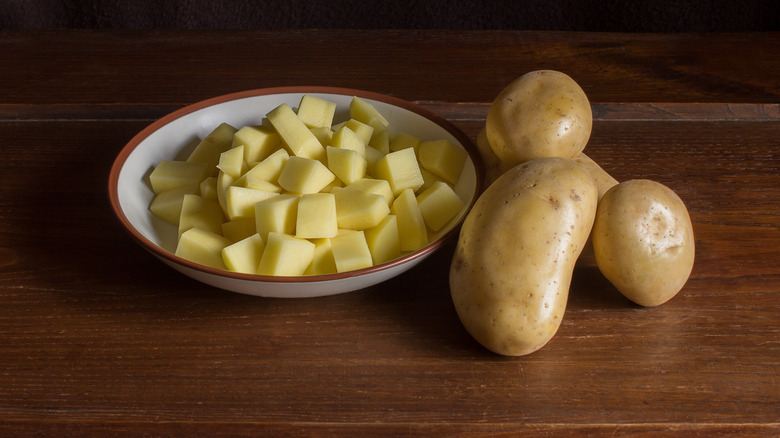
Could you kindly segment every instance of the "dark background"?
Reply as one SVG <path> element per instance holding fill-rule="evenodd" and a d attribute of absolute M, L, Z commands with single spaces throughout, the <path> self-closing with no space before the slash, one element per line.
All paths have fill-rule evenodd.
<path fill-rule="evenodd" d="M 780 31 L 780 0 L 519 0 L 515 1 L 499 0 L 448 1 L 440 0 L 349 0 L 297 0 L 279 1 L 238 0 L 232 1 L 208 0 L 83 0 L 0 0 L 0 29 L 42 29 L 65 28 L 100 29 L 288 29 L 315 28 L 372 29 L 388 28 L 405 29 L 488 29 L 649 32 Z"/>

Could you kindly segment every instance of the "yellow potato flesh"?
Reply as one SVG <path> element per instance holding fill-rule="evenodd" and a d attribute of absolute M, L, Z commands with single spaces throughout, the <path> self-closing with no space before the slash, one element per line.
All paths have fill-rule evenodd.
<path fill-rule="evenodd" d="M 532 353 L 546 344 L 558 330 L 565 310 L 573 268 L 590 232 L 597 205 L 597 188 L 585 170 L 568 158 L 543 158 L 524 163 L 504 173 L 479 198 L 463 224 L 450 271 L 450 286 L 453 303 L 464 326 L 475 339 L 488 349 L 501 355 L 516 356 Z"/>

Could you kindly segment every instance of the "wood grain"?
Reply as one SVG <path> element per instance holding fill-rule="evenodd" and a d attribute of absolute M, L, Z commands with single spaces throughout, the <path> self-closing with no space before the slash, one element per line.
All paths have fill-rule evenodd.
<path fill-rule="evenodd" d="M 780 51 L 776 34 L 647 36 L 493 32 L 456 34 L 436 33 L 369 32 L 355 51 L 334 51 L 356 40 L 354 32 L 308 31 L 287 33 L 153 33 L 143 34 L 66 32 L 6 34 L 0 43 L 15 69 L 0 69 L 0 164 L 0 433 L 4 436 L 434 436 L 777 436 L 780 432 L 780 155 L 777 80 L 761 67 L 777 64 Z M 263 299 L 217 290 L 173 272 L 134 243 L 111 214 L 107 193 L 108 169 L 124 143 L 156 117 L 195 100 L 250 86 L 258 78 L 281 85 L 283 71 L 293 72 L 288 81 L 328 77 L 321 70 L 337 61 L 281 56 L 304 40 L 331 49 L 328 55 L 355 68 L 336 84 L 389 92 L 414 100 L 448 117 L 473 139 L 480 131 L 491 95 L 517 66 L 577 64 L 584 87 L 595 92 L 596 120 L 587 152 L 618 179 L 651 178 L 668 185 L 680 195 L 690 209 L 697 245 L 696 263 L 688 284 L 678 296 L 659 308 L 639 308 L 618 294 L 589 259 L 576 268 L 565 318 L 557 336 L 540 351 L 522 358 L 496 357 L 477 344 L 462 328 L 448 295 L 447 274 L 454 241 L 404 276 L 356 293 L 304 300 Z M 382 41 L 395 59 L 428 60 L 422 69 L 369 77 L 365 61 L 393 64 L 369 50 Z M 711 82 L 690 85 L 679 76 L 645 75 L 663 68 L 653 62 L 668 57 L 684 74 L 712 70 Z M 264 73 L 259 60 L 229 64 L 230 55 L 266 49 L 276 64 Z M 445 58 L 457 59 L 465 70 L 431 79 L 425 69 L 442 67 Z M 632 66 L 644 88 L 619 80 L 618 66 Z M 760 42 L 765 45 L 749 50 L 741 63 L 733 62 L 728 50 Z M 528 61 L 488 62 L 507 53 L 520 54 Z M 470 89 L 462 86 L 481 64 L 485 72 Z M 414 50 L 400 44 L 420 38 Z M 165 42 L 174 52 L 151 49 Z M 741 84 L 717 90 L 713 83 Z M 205 63 L 203 52 L 221 63 Z M 182 74 L 202 65 L 201 74 Z"/>

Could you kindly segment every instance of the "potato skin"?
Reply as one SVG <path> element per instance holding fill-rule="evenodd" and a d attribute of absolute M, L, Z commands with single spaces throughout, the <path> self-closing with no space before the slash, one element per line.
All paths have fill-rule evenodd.
<path fill-rule="evenodd" d="M 661 183 L 644 179 L 635 179 L 622 182 L 607 191 L 599 203 L 592 233 L 593 246 L 597 265 L 602 273 L 622 294 L 635 303 L 644 306 L 657 306 L 666 302 L 681 290 L 691 273 L 695 256 L 694 236 L 688 211 L 680 197 Z"/>
<path fill-rule="evenodd" d="M 452 299 L 460 319 L 467 331 L 486 348 L 501 355 L 516 356 L 529 354 L 544 346 L 557 332 L 565 311 L 573 268 L 591 229 L 596 210 L 598 193 L 595 183 L 583 168 L 570 159 L 555 157 L 533 160 L 515 167 L 500 176 L 481 195 L 463 223 L 451 266 L 449 280 Z"/>
<path fill-rule="evenodd" d="M 589 100 L 582 89 L 574 80 L 564 73 L 552 70 L 540 70 L 527 73 L 516 79 L 503 89 L 490 105 L 486 122 L 486 133 L 489 143 L 502 161 L 513 166 L 532 159 L 543 157 L 558 157 L 573 158 L 583 151 L 590 137 L 592 126 L 592 111 Z"/>
<path fill-rule="evenodd" d="M 487 137 L 485 127 L 479 133 L 476 140 L 476 145 L 484 164 L 486 172 L 486 184 L 489 185 L 505 172 L 513 167 L 505 163 L 498 158 L 489 143 Z"/>

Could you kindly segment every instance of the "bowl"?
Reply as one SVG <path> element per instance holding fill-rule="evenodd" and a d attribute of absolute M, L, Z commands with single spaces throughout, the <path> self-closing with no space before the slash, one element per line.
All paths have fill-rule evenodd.
<path fill-rule="evenodd" d="M 446 241 L 456 236 L 460 225 L 481 191 L 484 174 L 478 152 L 469 138 L 449 121 L 422 107 L 394 97 L 361 90 L 326 87 L 281 87 L 245 91 L 211 98 L 179 109 L 154 122 L 132 138 L 119 153 L 112 166 L 109 179 L 109 196 L 114 213 L 135 241 L 157 258 L 182 274 L 209 285 L 229 291 L 265 297 L 300 298 L 331 295 L 364 289 L 404 273 L 441 248 Z M 402 131 L 422 139 L 447 139 L 469 152 L 461 179 L 455 190 L 465 202 L 465 206 L 449 224 L 432 238 L 427 246 L 389 262 L 364 269 L 328 275 L 283 277 L 242 274 L 204 266 L 174 255 L 178 233 L 176 227 L 159 219 L 150 213 L 149 205 L 154 196 L 148 184 L 148 174 L 161 160 L 182 159 L 183 150 L 205 136 L 221 123 L 226 122 L 236 127 L 260 123 L 266 113 L 284 102 L 295 108 L 304 94 L 310 94 L 337 103 L 335 121 L 347 120 L 350 99 L 355 95 L 369 102 L 387 118 L 393 131 Z"/>

